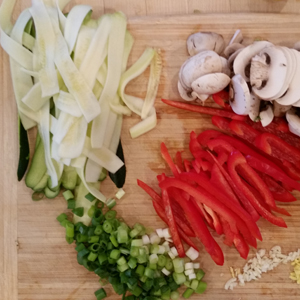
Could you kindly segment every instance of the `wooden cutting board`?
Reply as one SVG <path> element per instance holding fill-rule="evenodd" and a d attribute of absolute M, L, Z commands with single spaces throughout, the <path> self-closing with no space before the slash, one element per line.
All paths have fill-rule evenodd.
<path fill-rule="evenodd" d="M 97 276 L 89 272 L 77 263 L 74 245 L 69 245 L 65 242 L 64 231 L 55 219 L 61 212 L 66 211 L 66 203 L 62 197 L 36 202 L 31 201 L 31 192 L 23 182 L 18 183 L 16 174 L 18 155 L 17 132 L 17 116 L 10 76 L 8 56 L 0 49 L 1 94 L 0 103 L 0 196 L 0 300 L 89 300 L 95 299 L 93 294 L 99 287 Z M 274 43 L 291 47 L 300 39 L 300 18 L 294 15 L 274 15 L 252 14 L 228 15 L 194 15 L 167 17 L 133 18 L 129 20 L 129 28 L 136 40 L 129 63 L 133 63 L 147 46 L 160 47 L 163 60 L 163 71 L 156 104 L 158 116 L 158 125 L 155 130 L 135 140 L 130 139 L 128 129 L 138 121 L 138 117 L 125 118 L 122 138 L 127 167 L 126 194 L 118 203 L 117 211 L 130 225 L 139 222 L 154 228 L 165 226 L 155 214 L 148 196 L 135 184 L 138 178 L 156 187 L 156 174 L 169 171 L 159 153 L 160 142 L 164 141 L 173 156 L 177 150 L 188 150 L 189 133 L 193 130 L 197 133 L 213 127 L 209 117 L 168 107 L 161 103 L 160 97 L 173 99 L 178 98 L 177 85 L 178 70 L 187 57 L 185 42 L 188 35 L 199 30 L 219 32 L 228 41 L 237 28 L 242 29 L 246 45 L 256 38 L 267 39 Z M 230 278 L 229 267 L 242 267 L 245 261 L 239 257 L 237 251 L 222 244 L 222 237 L 216 237 L 225 254 L 225 263 L 223 267 L 216 266 L 200 245 L 200 263 L 206 274 L 205 280 L 208 284 L 207 292 L 201 296 L 193 296 L 193 299 L 231 300 L 276 299 L 297 300 L 300 296 L 300 287 L 289 279 L 290 265 L 283 265 L 262 277 L 258 282 L 252 282 L 243 287 L 238 287 L 233 291 L 224 291 L 224 283 Z M 258 247 L 269 249 L 275 245 L 281 245 L 284 253 L 297 250 L 300 245 L 300 212 L 299 203 L 284 205 L 294 215 L 286 219 L 288 229 L 278 228 L 260 219 L 259 223 L 264 240 Z M 148 71 L 139 78 L 133 81 L 128 89 L 128 93 L 144 97 L 147 85 Z M 103 185 L 103 192 L 112 197 L 116 191 L 109 179 Z M 110 299 L 120 299 L 111 289 L 107 288 Z M 249 258 L 256 252 L 252 248 Z M 33 141 L 33 132 L 29 134 Z"/>

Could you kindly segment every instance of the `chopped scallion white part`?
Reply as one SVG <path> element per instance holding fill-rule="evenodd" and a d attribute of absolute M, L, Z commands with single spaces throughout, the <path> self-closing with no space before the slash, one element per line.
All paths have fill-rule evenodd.
<path fill-rule="evenodd" d="M 156 229 L 157 235 L 161 238 L 165 237 L 164 236 L 163 233 L 163 229 Z"/>
<path fill-rule="evenodd" d="M 151 233 L 150 236 L 150 240 L 151 244 L 157 244 L 157 245 L 159 244 L 161 239 L 159 237 L 156 233 Z"/>
<path fill-rule="evenodd" d="M 199 252 L 193 248 L 191 246 L 186 253 L 186 254 L 192 261 L 198 258 L 199 254 Z"/>
<path fill-rule="evenodd" d="M 172 251 L 169 251 L 168 254 L 169 256 L 172 260 L 175 259 L 175 256 Z"/>
<path fill-rule="evenodd" d="M 178 255 L 178 253 L 176 248 L 174 246 L 173 248 L 172 246 L 171 251 L 174 255 L 176 258 Z"/>
<path fill-rule="evenodd" d="M 197 279 L 196 278 L 196 274 L 194 273 L 189 275 L 189 280 Z"/>
<path fill-rule="evenodd" d="M 165 246 L 159 245 L 158 255 L 159 254 L 163 254 L 167 251 L 166 250 Z"/>
<path fill-rule="evenodd" d="M 164 275 L 169 276 L 171 274 L 165 267 L 164 269 L 163 267 L 162 272 Z"/>
<path fill-rule="evenodd" d="M 194 270 L 195 269 L 189 269 L 184 272 L 186 276 L 188 276 L 195 273 Z"/>
<path fill-rule="evenodd" d="M 117 199 L 121 199 L 125 194 L 125 192 L 121 187 L 116 194 L 117 195 L 115 195 Z"/>
<path fill-rule="evenodd" d="M 194 264 L 191 262 L 187 263 L 185 265 L 185 270 L 195 269 L 194 268 Z"/>
<path fill-rule="evenodd" d="M 163 228 L 163 235 L 165 239 L 171 238 L 171 236 L 169 228 L 165 228 L 164 230 Z"/>
<path fill-rule="evenodd" d="M 144 235 L 142 236 L 143 244 L 146 245 L 150 244 L 150 239 L 148 235 Z"/>
<path fill-rule="evenodd" d="M 149 256 L 149 260 L 150 264 L 156 264 L 158 262 L 158 258 L 157 254 L 152 254 Z"/>
<path fill-rule="evenodd" d="M 193 266 L 194 269 L 199 269 L 200 267 L 200 263 L 194 263 Z"/>

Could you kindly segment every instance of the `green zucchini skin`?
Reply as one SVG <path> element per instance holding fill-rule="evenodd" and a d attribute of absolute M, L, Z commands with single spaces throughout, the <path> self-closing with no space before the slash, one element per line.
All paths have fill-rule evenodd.
<path fill-rule="evenodd" d="M 124 186 L 126 178 L 126 169 L 124 155 L 122 145 L 120 140 L 117 150 L 116 156 L 117 155 L 124 163 L 124 164 L 117 172 L 113 174 L 109 172 L 109 176 L 113 182 L 114 182 L 117 187 L 117 188 L 121 188 Z"/>
<path fill-rule="evenodd" d="M 30 150 L 29 145 L 28 136 L 27 132 L 23 126 L 22 122 L 21 121 L 19 117 L 18 121 L 19 137 L 19 159 L 17 173 L 18 181 L 21 181 L 25 174 L 27 170 L 29 164 Z"/>
<path fill-rule="evenodd" d="M 48 187 L 47 186 L 44 190 L 45 196 L 49 199 L 53 199 L 58 196 L 60 192 L 60 187 L 58 190 L 54 191 L 52 190 Z"/>

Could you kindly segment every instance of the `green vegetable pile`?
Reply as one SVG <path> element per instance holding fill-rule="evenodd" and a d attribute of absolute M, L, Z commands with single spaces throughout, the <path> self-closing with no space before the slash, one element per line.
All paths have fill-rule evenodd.
<path fill-rule="evenodd" d="M 162 247 L 159 240 L 157 244 L 146 245 L 143 243 L 142 236 L 146 235 L 147 231 L 143 225 L 136 223 L 132 229 L 120 218 L 117 218 L 117 212 L 114 210 L 107 210 L 103 203 L 96 200 L 89 210 L 89 214 L 92 215 L 91 223 L 88 227 L 80 221 L 75 224 L 70 221 L 65 213 L 58 216 L 57 219 L 66 230 L 66 239 L 69 244 L 76 243 L 77 259 L 79 264 L 100 277 L 100 283 L 103 287 L 106 283 L 110 283 L 117 294 L 124 295 L 122 299 L 131 300 L 139 299 L 148 300 L 162 299 L 166 300 L 170 299 L 174 300 L 178 299 L 180 295 L 178 289 L 184 284 L 187 288 L 183 294 L 183 298 L 188 298 L 195 293 L 202 294 L 206 289 L 206 283 L 202 281 L 205 273 L 201 270 L 196 271 L 196 278 L 189 281 L 187 276 L 184 273 L 184 264 L 190 260 L 176 257 L 173 261 L 166 253 L 158 254 Z M 106 297 L 105 289 L 101 288 L 95 292 L 96 300 L 100 300 Z M 167 277 L 163 272 L 163 270 L 169 274 Z M 85 195 L 88 198 L 92 195 Z"/>

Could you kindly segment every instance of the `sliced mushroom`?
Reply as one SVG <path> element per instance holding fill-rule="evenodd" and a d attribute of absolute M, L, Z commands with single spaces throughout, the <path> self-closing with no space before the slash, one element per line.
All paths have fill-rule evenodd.
<path fill-rule="evenodd" d="M 187 90 L 191 89 L 191 85 L 193 81 L 202 76 L 210 73 L 221 72 L 222 70 L 222 63 L 218 54 L 213 51 L 204 51 L 194 56 L 189 58 L 182 66 L 179 73 L 179 79 L 181 84 L 183 88 Z"/>
<path fill-rule="evenodd" d="M 221 72 L 229 76 L 231 75 L 231 71 L 229 67 L 228 66 L 228 62 L 226 58 L 220 56 L 221 61 L 222 65 L 222 70 Z"/>
<path fill-rule="evenodd" d="M 192 94 L 192 90 L 190 89 L 185 89 L 181 84 L 179 80 L 178 82 L 178 90 L 181 97 L 182 98 L 187 101 L 192 101 L 196 99 L 197 97 Z"/>
<path fill-rule="evenodd" d="M 263 50 L 257 55 L 252 58 L 251 65 L 251 75 L 250 80 L 253 92 L 260 98 L 266 100 L 270 100 L 277 96 L 281 92 L 286 80 L 287 74 L 287 59 L 283 51 L 278 47 L 268 47 Z"/>
<path fill-rule="evenodd" d="M 212 50 L 219 54 L 221 54 L 225 47 L 225 43 L 223 37 L 223 36 L 213 32 L 199 32 L 193 34 L 188 37 L 187 42 L 187 47 L 189 55 L 192 56 L 196 55 L 196 54 L 206 50 Z"/>
<path fill-rule="evenodd" d="M 223 73 L 211 73 L 213 74 L 208 74 L 198 78 L 192 83 L 192 87 L 193 91 L 197 93 L 198 95 L 200 94 L 211 95 L 215 93 L 219 92 L 225 88 L 230 82 L 230 77 Z"/>
<path fill-rule="evenodd" d="M 296 61 L 297 62 L 293 63 L 295 67 L 295 73 L 293 77 L 285 94 L 276 100 L 278 104 L 286 106 L 291 105 L 298 106 L 297 102 L 300 100 L 300 83 L 299 85 L 300 79 L 300 54 L 296 50 L 292 50 L 295 56 Z"/>
<path fill-rule="evenodd" d="M 267 105 L 266 109 L 262 111 L 261 111 L 259 115 L 262 126 L 265 127 L 269 125 L 273 120 L 274 116 L 273 110 L 271 105 Z"/>
<path fill-rule="evenodd" d="M 273 112 L 275 117 L 283 117 L 288 110 L 293 106 L 290 105 L 286 106 L 282 105 L 275 101 L 273 103 Z"/>
<path fill-rule="evenodd" d="M 249 116 L 252 121 L 257 121 L 257 120 L 259 116 L 260 102 L 262 101 L 253 93 L 250 94 L 251 98 L 251 102 L 250 107 Z"/>
<path fill-rule="evenodd" d="M 236 74 L 240 74 L 248 83 L 250 80 L 250 73 L 251 59 L 256 55 L 261 52 L 264 48 L 274 45 L 269 42 L 265 41 L 257 41 L 241 50 L 241 51 L 236 57 L 234 61 L 233 67 L 235 75 Z"/>
<path fill-rule="evenodd" d="M 225 57 L 229 57 L 238 50 L 241 49 L 245 48 L 245 46 L 241 44 L 237 43 L 232 43 L 234 44 L 230 44 L 225 48 L 224 53 Z"/>
<path fill-rule="evenodd" d="M 236 43 L 242 43 L 243 41 L 243 37 L 242 33 L 240 29 L 236 30 L 236 31 L 229 43 L 229 45 Z"/>
<path fill-rule="evenodd" d="M 239 115 L 248 115 L 250 111 L 251 107 L 251 98 L 250 91 L 246 82 L 243 77 L 239 74 L 237 74 L 231 79 L 230 94 L 230 104 L 234 112 Z"/>
<path fill-rule="evenodd" d="M 300 51 L 300 41 L 299 41 L 295 43 L 293 48 L 298 51 Z"/>
<path fill-rule="evenodd" d="M 227 63 L 229 68 L 233 73 L 233 66 L 235 58 L 239 55 L 238 54 L 244 49 L 239 49 L 231 55 L 228 59 L 228 62 Z"/>
<path fill-rule="evenodd" d="M 193 96 L 201 100 L 202 103 L 206 101 L 209 97 L 211 95 L 205 94 L 199 94 L 194 91 L 192 92 L 192 96 Z"/>
<path fill-rule="evenodd" d="M 290 109 L 286 114 L 286 118 L 288 123 L 289 129 L 290 131 L 296 135 L 300 136 L 300 119 L 296 113 L 296 110 L 294 109 Z"/>

